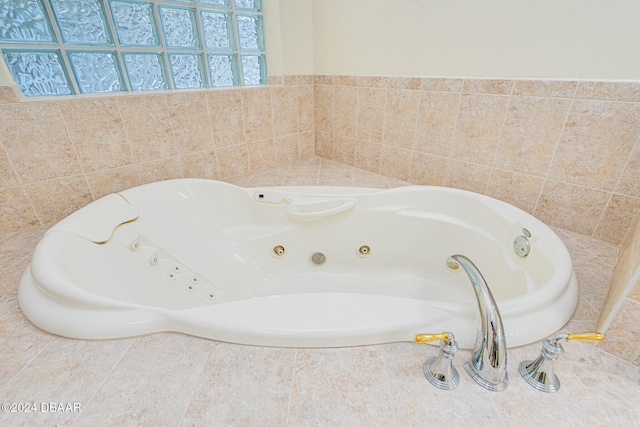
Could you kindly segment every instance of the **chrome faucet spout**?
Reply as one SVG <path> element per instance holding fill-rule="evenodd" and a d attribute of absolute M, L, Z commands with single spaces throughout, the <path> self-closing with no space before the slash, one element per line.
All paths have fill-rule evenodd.
<path fill-rule="evenodd" d="M 478 384 L 491 391 L 501 391 L 505 389 L 508 383 L 507 368 L 507 346 L 501 316 L 492 294 L 483 276 L 473 262 L 465 256 L 459 254 L 451 256 L 466 272 L 471 282 L 478 302 L 479 314 L 478 330 L 475 344 L 471 358 L 464 366 L 465 370 Z"/>

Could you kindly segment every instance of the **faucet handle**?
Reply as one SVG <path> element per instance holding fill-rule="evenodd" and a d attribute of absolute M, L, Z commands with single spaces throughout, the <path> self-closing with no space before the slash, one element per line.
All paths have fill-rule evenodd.
<path fill-rule="evenodd" d="M 540 391 L 551 393 L 558 391 L 560 387 L 560 381 L 554 372 L 554 362 L 564 351 L 559 341 L 572 341 L 570 340 L 595 342 L 604 340 L 604 335 L 598 332 L 585 332 L 587 333 L 570 334 L 564 333 L 556 334 L 547 338 L 542 341 L 542 350 L 539 356 L 534 360 L 523 361 L 519 367 L 520 374 L 528 384 Z"/>
<path fill-rule="evenodd" d="M 417 343 L 425 343 L 437 340 L 441 340 L 445 341 L 449 339 L 449 334 L 445 331 L 439 334 L 419 334 L 415 335 L 414 340 Z"/>
<path fill-rule="evenodd" d="M 453 367 L 452 362 L 454 354 L 458 351 L 459 347 L 452 333 L 444 331 L 440 334 L 416 334 L 413 340 L 417 343 L 425 343 L 438 340 L 441 340 L 441 353 L 436 357 L 430 358 L 424 363 L 423 368 L 424 375 L 435 387 L 445 390 L 450 390 L 455 388 L 459 382 L 459 376 L 457 370 Z"/>
<path fill-rule="evenodd" d="M 586 333 L 571 334 L 567 334 L 567 341 L 573 340 L 594 342 L 597 341 L 604 341 L 604 334 L 597 332 L 584 332 Z"/>

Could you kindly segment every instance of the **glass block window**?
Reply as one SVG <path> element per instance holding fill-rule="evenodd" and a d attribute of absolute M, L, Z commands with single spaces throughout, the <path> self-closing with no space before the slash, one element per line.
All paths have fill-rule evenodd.
<path fill-rule="evenodd" d="M 265 40 L 261 0 L 0 0 L 0 50 L 16 83 L 26 96 L 43 96 L 138 91 L 149 91 L 266 84 Z"/>

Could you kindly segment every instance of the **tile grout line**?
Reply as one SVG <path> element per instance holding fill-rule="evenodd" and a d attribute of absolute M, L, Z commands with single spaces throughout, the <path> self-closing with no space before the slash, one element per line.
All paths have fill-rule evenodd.
<path fill-rule="evenodd" d="M 7 382 L 1 389 L 0 387 L 0 392 L 4 392 L 4 391 L 16 378 L 21 373 L 36 359 L 58 338 L 50 334 L 46 334 L 51 336 L 51 340 L 35 355 L 18 370 Z M 23 314 L 20 312 L 21 316 Z"/>
<path fill-rule="evenodd" d="M 189 399 L 186 404 L 183 412 L 177 424 L 178 426 L 182 426 L 183 422 L 192 403 L 195 400 L 194 397 L 196 393 L 198 383 L 193 388 Z M 207 357 L 207 358 L 202 365 L 202 367 L 200 370 L 200 376 L 201 376 L 214 352 L 216 345 L 217 341 L 215 341 L 211 348 Z"/>
<path fill-rule="evenodd" d="M 540 200 L 549 180 L 550 180 L 549 175 L 565 131 L 570 116 L 573 111 L 573 107 L 575 103 L 575 96 L 577 92 L 579 84 L 578 86 L 577 84 L 572 97 L 560 132 L 547 167 L 547 169 L 541 176 L 543 182 L 535 204 L 533 211 L 533 215 L 537 217 L 537 211 L 539 207 Z"/>
<path fill-rule="evenodd" d="M 116 97 L 116 107 L 118 111 L 119 118 L 122 123 L 122 128 L 126 138 L 131 158 L 133 160 L 133 164 L 130 166 L 134 166 L 136 172 L 137 180 L 137 185 L 140 185 L 141 181 L 141 177 L 140 172 L 138 167 L 139 161 L 135 154 L 132 146 L 132 142 L 130 133 L 127 128 L 122 111 L 121 105 Z"/>
<path fill-rule="evenodd" d="M 502 144 L 502 140 L 504 133 L 505 128 L 509 115 L 509 111 L 514 97 L 515 83 L 513 79 L 509 94 L 509 98 L 504 113 L 504 115 L 495 147 L 492 154 L 491 164 L 489 166 L 489 174 L 487 178 L 484 189 L 483 194 L 487 195 L 496 160 L 497 155 Z"/>
<path fill-rule="evenodd" d="M 85 408 L 89 406 L 95 397 L 100 391 L 104 385 L 108 380 L 111 376 L 114 371 L 120 364 L 125 356 L 131 349 L 135 342 L 139 341 L 141 338 L 134 338 L 128 347 L 123 351 L 121 356 L 114 364 L 112 368 L 105 376 L 103 380 L 92 395 L 89 398 L 85 406 Z M 79 413 L 76 417 L 71 423 L 71 426 L 75 425 L 79 419 L 86 410 L 83 408 L 82 412 Z"/>
<path fill-rule="evenodd" d="M 287 410 L 287 414 L 285 422 L 285 426 L 288 427 L 289 425 L 289 420 L 291 412 L 291 404 L 293 392 L 293 389 L 297 364 L 298 353 L 300 349 L 296 348 L 294 354 L 294 358 L 291 377 L 289 394 L 288 401 Z"/>

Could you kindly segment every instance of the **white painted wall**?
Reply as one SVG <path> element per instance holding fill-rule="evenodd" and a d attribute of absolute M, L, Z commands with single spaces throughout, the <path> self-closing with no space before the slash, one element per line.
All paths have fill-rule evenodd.
<path fill-rule="evenodd" d="M 635 0 L 325 0 L 313 0 L 313 33 L 314 73 L 322 75 L 449 76 L 615 79 L 640 79 L 640 1 Z"/>
<path fill-rule="evenodd" d="M 263 6 L 265 25 L 265 34 L 267 45 L 267 67 L 270 75 L 286 75 L 313 74 L 313 48 L 312 13 L 312 0 L 263 0 Z"/>

